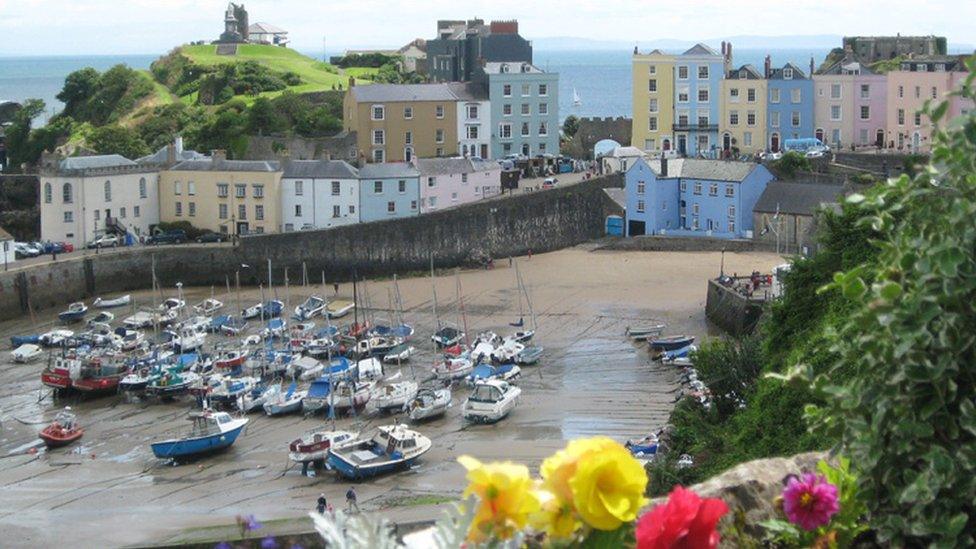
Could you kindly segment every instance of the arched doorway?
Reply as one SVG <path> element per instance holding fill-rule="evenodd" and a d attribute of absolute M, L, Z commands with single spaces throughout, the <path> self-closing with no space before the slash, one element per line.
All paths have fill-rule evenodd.
<path fill-rule="evenodd" d="M 884 130 L 879 128 L 876 133 L 876 145 L 879 149 L 884 147 Z"/>
<path fill-rule="evenodd" d="M 667 139 L 667 138 L 663 140 L 662 145 L 662 149 L 665 151 L 670 151 L 671 149 L 671 143 L 670 139 Z"/>
<path fill-rule="evenodd" d="M 770 147 L 772 152 L 779 152 L 780 144 L 780 137 L 778 133 L 773 133 L 770 140 Z"/>
<path fill-rule="evenodd" d="M 815 137 L 822 142 L 824 141 L 824 130 L 821 128 L 817 128 L 815 132 Z"/>
<path fill-rule="evenodd" d="M 723 150 L 728 152 L 731 148 L 731 137 L 730 133 L 727 132 L 723 134 Z"/>

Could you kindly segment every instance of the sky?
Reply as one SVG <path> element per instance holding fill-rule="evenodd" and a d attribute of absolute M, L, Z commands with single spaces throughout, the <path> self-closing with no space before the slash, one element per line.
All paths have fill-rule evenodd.
<path fill-rule="evenodd" d="M 433 38 L 437 19 L 519 19 L 521 34 L 530 39 L 571 36 L 590 39 L 647 42 L 658 39 L 713 40 L 736 35 L 779 36 L 790 34 L 816 35 L 935 34 L 948 37 L 950 43 L 976 44 L 976 0 L 820 0 L 814 1 L 724 0 L 685 0 L 678 2 L 655 0 L 604 0 L 600 2 L 567 0 L 313 0 L 245 0 L 251 22 L 269 22 L 290 31 L 293 47 L 305 51 L 322 51 L 324 38 L 328 52 L 346 48 L 399 46 L 417 37 Z M 0 0 L 0 56 L 163 53 L 184 42 L 215 39 L 223 29 L 224 0 Z"/>

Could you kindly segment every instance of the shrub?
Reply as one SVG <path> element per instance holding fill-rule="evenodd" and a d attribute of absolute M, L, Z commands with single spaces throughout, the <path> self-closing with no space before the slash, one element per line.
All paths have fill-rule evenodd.
<path fill-rule="evenodd" d="M 800 153 L 796 151 L 788 151 L 781 158 L 773 162 L 771 166 L 775 172 L 783 177 L 791 179 L 795 177 L 796 173 L 802 171 L 811 171 L 811 164 L 810 160 Z"/>

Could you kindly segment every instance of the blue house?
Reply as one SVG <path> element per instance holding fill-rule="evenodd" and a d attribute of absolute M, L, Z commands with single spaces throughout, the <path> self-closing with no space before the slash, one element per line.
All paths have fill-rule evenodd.
<path fill-rule="evenodd" d="M 677 152 L 682 155 L 695 156 L 700 152 L 716 152 L 719 146 L 718 130 L 720 118 L 721 90 L 721 82 L 731 62 L 731 47 L 722 42 L 722 53 L 716 52 L 708 46 L 700 43 L 681 54 L 675 57 L 674 92 L 674 123 L 673 128 Z"/>
<path fill-rule="evenodd" d="M 360 221 L 365 222 L 414 216 L 420 214 L 420 173 L 408 163 L 370 163 L 363 166 L 359 171 L 359 189 Z"/>
<path fill-rule="evenodd" d="M 753 230 L 753 208 L 768 184 L 774 177 L 764 165 L 748 162 L 696 159 L 663 159 L 648 161 L 642 158 L 635 160 L 625 174 L 626 210 L 627 217 L 626 230 L 627 236 L 658 234 L 685 236 L 708 236 L 720 238 L 750 238 Z"/>
<path fill-rule="evenodd" d="M 811 77 L 794 64 L 788 62 L 783 68 L 771 69 L 768 55 L 766 61 L 767 83 L 767 139 L 766 148 L 771 151 L 779 151 L 786 139 L 811 138 L 815 137 L 814 120 L 814 83 Z"/>
<path fill-rule="evenodd" d="M 559 155 L 559 119 L 558 74 L 545 72 L 529 63 L 519 62 L 488 62 L 478 71 L 476 81 L 487 85 L 491 114 L 491 158 L 502 158 L 511 154 L 519 154 L 529 158 L 542 154 Z"/>

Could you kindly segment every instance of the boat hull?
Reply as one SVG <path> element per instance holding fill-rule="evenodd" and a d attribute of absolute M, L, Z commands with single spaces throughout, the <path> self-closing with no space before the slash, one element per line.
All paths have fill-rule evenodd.
<path fill-rule="evenodd" d="M 224 433 L 191 439 L 164 441 L 151 444 L 152 451 L 157 458 L 166 459 L 181 459 L 203 455 L 224 450 L 232 445 L 243 431 L 244 425 Z"/>
<path fill-rule="evenodd" d="M 359 466 L 351 463 L 336 453 L 330 453 L 328 457 L 328 463 L 338 474 L 347 479 L 352 480 L 361 480 L 371 478 L 382 475 L 409 468 L 420 456 L 416 456 L 405 459 L 388 461 L 376 464 L 371 464 L 367 466 Z"/>
<path fill-rule="evenodd" d="M 72 385 L 69 373 L 66 371 L 62 372 L 52 371 L 44 371 L 41 375 L 41 380 L 43 385 L 56 389 L 63 390 L 69 389 Z"/>
<path fill-rule="evenodd" d="M 54 432 L 50 426 L 40 432 L 39 435 L 48 449 L 63 447 L 68 445 L 80 439 L 84 435 L 84 430 L 80 428 L 70 431 L 66 433 L 62 431 L 60 433 Z"/>

